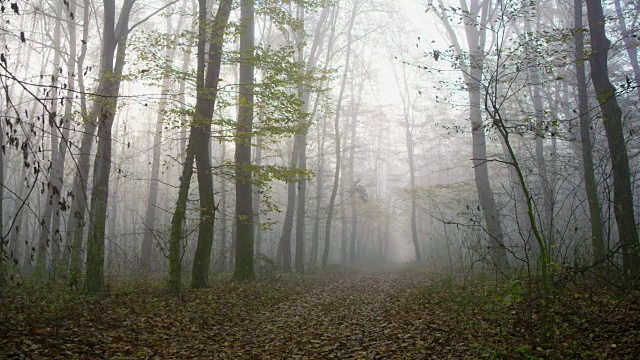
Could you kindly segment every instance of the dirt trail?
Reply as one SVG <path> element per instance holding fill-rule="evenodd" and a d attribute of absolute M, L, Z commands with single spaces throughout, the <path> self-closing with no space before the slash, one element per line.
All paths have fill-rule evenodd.
<path fill-rule="evenodd" d="M 426 280 L 423 276 L 394 273 L 362 273 L 343 277 L 320 278 L 317 284 L 299 297 L 290 299 L 272 308 L 259 311 L 243 325 L 235 329 L 224 343 L 235 345 L 218 356 L 232 358 L 304 358 L 311 359 L 344 358 L 384 359 L 389 358 L 435 358 L 440 359 L 447 358 L 446 353 L 454 345 L 445 343 L 442 332 L 424 323 L 428 316 L 416 317 L 415 293 Z M 236 331 L 242 332 L 245 336 L 240 336 Z"/>
<path fill-rule="evenodd" d="M 439 313 L 438 306 L 425 306 L 424 295 L 416 296 L 430 279 L 422 275 L 393 272 L 362 272 L 336 275 L 316 275 L 246 283 L 218 282 L 210 289 L 195 290 L 187 289 L 181 296 L 145 289 L 122 291 L 95 297 L 85 297 L 64 293 L 36 296 L 29 292 L 17 293 L 0 304 L 6 322 L 0 332 L 0 359 L 273 359 L 459 359 L 470 353 L 450 322 L 449 314 Z"/>

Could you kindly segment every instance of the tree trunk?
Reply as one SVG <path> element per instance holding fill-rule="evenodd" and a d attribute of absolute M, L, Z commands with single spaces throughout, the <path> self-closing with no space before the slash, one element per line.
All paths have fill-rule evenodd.
<path fill-rule="evenodd" d="M 296 182 L 289 182 L 287 185 L 287 205 L 280 241 L 280 245 L 282 250 L 281 267 L 284 273 L 291 273 L 291 233 L 292 233 L 296 199 Z M 298 136 L 294 136 L 292 151 L 289 166 L 291 168 L 297 168 L 299 151 L 299 142 L 300 140 Z"/>
<path fill-rule="evenodd" d="M 42 217 L 40 220 L 40 231 L 38 241 L 38 248 L 36 262 L 36 270 L 39 275 L 43 274 L 47 267 L 47 255 L 50 247 L 52 247 L 52 236 L 53 234 L 51 224 L 52 215 L 60 196 L 61 188 L 61 184 L 58 184 L 59 174 L 53 173 L 60 168 L 54 168 L 53 164 L 58 162 L 58 156 L 60 137 L 57 115 L 58 103 L 58 81 L 60 72 L 61 52 L 60 46 L 61 38 L 61 14 L 62 3 L 53 5 L 56 19 L 53 34 L 53 49 L 54 53 L 52 73 L 51 78 L 52 80 L 50 108 L 45 109 L 48 113 L 48 119 L 50 131 L 51 151 L 50 165 L 47 172 L 50 180 L 47 185 L 47 190 L 44 199 L 44 209 Z"/>
<path fill-rule="evenodd" d="M 214 223 L 216 207 L 213 191 L 213 181 L 211 169 L 209 140 L 211 131 L 211 124 L 210 120 L 213 116 L 217 96 L 219 77 L 221 69 L 224 37 L 232 5 L 232 0 L 222 0 L 220 4 L 214 20 L 209 40 L 208 59 L 206 66 L 206 76 L 201 83 L 204 87 L 196 102 L 197 126 L 191 130 L 195 133 L 193 137 L 200 199 L 200 220 L 198 230 L 198 240 L 194 257 L 191 287 L 196 288 L 209 287 L 209 273 L 214 234 Z M 205 48 L 199 44 L 198 60 L 204 64 Z M 206 0 L 200 0 L 200 10 L 203 11 L 206 7 Z M 202 16 L 200 24 L 204 23 Z"/>
<path fill-rule="evenodd" d="M 126 0 L 121 9 L 117 29 L 115 22 L 115 1 L 107 0 L 104 5 L 103 44 L 101 55 L 102 59 L 101 71 L 108 85 L 104 88 L 106 96 L 102 97 L 99 102 L 98 142 L 94 167 L 90 211 L 91 220 L 88 233 L 87 248 L 86 288 L 89 293 L 94 293 L 102 291 L 104 287 L 104 252 L 106 217 L 109 188 L 109 176 L 111 168 L 112 138 L 112 128 L 116 110 L 121 74 L 121 69 L 114 68 L 114 52 L 115 57 L 124 61 L 128 36 L 128 20 L 134 0 Z"/>
<path fill-rule="evenodd" d="M 347 217 L 346 209 L 345 204 L 345 176 L 342 176 L 340 180 L 339 189 L 339 202 L 341 237 L 341 260 L 344 265 L 349 264 L 349 249 Z M 340 170 L 344 173 L 344 168 Z M 341 154 L 341 158 L 345 155 Z"/>
<path fill-rule="evenodd" d="M 90 158 L 89 154 L 96 128 L 94 124 L 93 110 L 91 116 L 87 111 L 84 81 L 84 59 L 86 55 L 89 32 L 90 0 L 84 0 L 83 13 L 83 30 L 81 52 L 78 58 L 76 72 L 78 79 L 78 84 L 80 95 L 81 114 L 83 118 L 84 128 L 76 173 L 72 187 L 72 202 L 69 214 L 70 214 L 65 234 L 65 245 L 63 255 L 63 264 L 69 267 L 71 281 L 77 281 L 80 272 L 81 262 L 82 231 L 84 227 L 84 215 L 86 211 L 86 182 L 88 178 Z M 96 101 L 93 106 L 96 107 L 97 103 Z"/>
<path fill-rule="evenodd" d="M 223 175 L 219 180 L 220 188 L 220 204 L 219 204 L 221 215 L 219 223 L 220 225 L 218 230 L 220 246 L 219 254 L 217 265 L 217 271 L 222 272 L 227 270 L 227 260 L 228 256 L 227 241 L 227 213 L 228 215 L 227 206 L 227 192 L 226 179 Z M 222 165 L 226 160 L 226 141 L 222 135 L 221 153 L 220 157 Z M 222 126 L 220 130 L 224 132 L 224 128 Z"/>
<path fill-rule="evenodd" d="M 74 15 L 76 11 L 76 4 L 70 2 L 67 15 L 69 18 L 68 22 L 69 38 L 69 60 L 67 64 L 67 89 L 64 116 L 62 120 L 62 137 L 59 146 L 58 155 L 55 163 L 52 168 L 53 174 L 52 182 L 59 190 L 56 195 L 54 192 L 54 199 L 56 207 L 52 219 L 51 226 L 53 237 L 53 260 L 54 270 L 63 270 L 67 263 L 64 258 L 66 251 L 63 246 L 63 241 L 61 227 L 61 202 L 62 190 L 64 182 L 64 170 L 67 153 L 69 146 L 70 125 L 74 118 L 73 111 L 73 99 L 75 95 L 75 78 L 77 61 L 76 57 L 77 47 L 77 42 L 76 25 L 74 19 Z"/>
<path fill-rule="evenodd" d="M 539 25 L 533 32 L 530 19 L 533 15 L 531 9 L 534 5 L 529 5 L 529 12 L 525 17 L 525 31 L 530 38 L 529 42 L 531 57 L 529 61 L 530 85 L 533 89 L 533 96 L 534 114 L 536 130 L 535 137 L 535 146 L 536 162 L 542 190 L 542 199 L 543 209 L 541 221 L 542 232 L 548 246 L 552 244 L 553 193 L 549 179 L 545 157 L 544 139 L 546 138 L 544 113 L 544 109 L 541 92 L 541 82 L 540 71 L 538 61 L 537 48 L 534 37 L 537 36 Z"/>
<path fill-rule="evenodd" d="M 493 192 L 491 188 L 488 173 L 488 168 L 485 129 L 482 119 L 481 106 L 481 83 L 483 75 L 485 37 L 486 29 L 481 25 L 479 31 L 475 19 L 465 18 L 464 22 L 470 56 L 468 75 L 465 76 L 468 89 L 470 112 L 470 119 L 472 131 L 472 147 L 474 174 L 476 187 L 486 226 L 486 231 L 489 238 L 489 247 L 492 259 L 497 268 L 503 270 L 508 266 L 507 254 L 504 244 L 500 217 Z M 488 20 L 488 8 L 489 4 L 487 0 L 483 7 L 481 15 L 481 24 L 485 24 Z M 481 11 L 478 6 L 474 11 Z"/>
<path fill-rule="evenodd" d="M 465 32 L 467 41 L 468 55 L 463 54 L 460 43 L 447 14 L 438 10 L 435 11 L 441 19 L 450 38 L 457 56 L 461 59 L 460 64 L 467 88 L 469 101 L 469 115 L 472 133 L 472 152 L 475 184 L 486 227 L 486 232 L 489 238 L 488 247 L 494 263 L 498 269 L 505 269 L 508 265 L 507 253 L 504 244 L 503 234 L 494 195 L 491 188 L 488 173 L 485 128 L 482 121 L 481 92 L 487 28 L 491 1 L 468 0 L 460 2 L 464 15 Z M 440 8 L 445 9 L 443 1 L 439 0 Z"/>
<path fill-rule="evenodd" d="M 260 218 L 260 188 L 257 186 L 253 186 L 253 199 L 252 197 L 253 205 L 253 209 L 254 214 L 253 218 L 255 235 L 254 233 L 255 250 L 254 252 L 256 256 L 262 254 L 262 232 Z M 254 163 L 256 168 L 260 169 L 262 165 L 262 156 L 263 136 L 258 136 L 256 140 L 256 149 L 254 159 Z"/>
<path fill-rule="evenodd" d="M 141 269 L 143 274 L 147 274 L 151 271 L 151 267 L 153 244 L 153 240 L 155 233 L 156 214 L 159 183 L 160 163 L 160 159 L 162 147 L 162 139 L 167 98 L 171 87 L 170 68 L 172 67 L 175 56 L 175 47 L 169 46 L 165 51 L 164 76 L 161 89 L 161 99 L 159 103 L 157 118 L 153 139 L 153 149 L 148 199 L 145 213 L 144 232 L 141 250 Z M 179 34 L 182 20 L 182 16 L 175 31 L 172 33 L 171 24 L 171 17 L 166 17 L 167 35 Z M 181 12 L 184 12 L 184 6 Z"/>
<path fill-rule="evenodd" d="M 181 257 L 182 229 L 185 218 L 189 190 L 191 179 L 193 172 L 194 154 L 192 142 L 192 136 L 190 136 L 186 149 L 186 154 L 180 178 L 180 182 L 177 202 L 176 207 L 172 216 L 169 243 L 169 277 L 168 286 L 170 291 L 178 294 L 181 290 Z"/>
<path fill-rule="evenodd" d="M 326 128 L 327 124 L 325 116 L 322 120 L 322 134 L 318 133 L 318 153 L 316 191 L 316 204 L 315 215 L 309 263 L 315 265 L 317 264 L 319 245 L 320 211 L 321 209 L 323 191 L 322 191 L 324 176 L 324 150 L 326 138 Z M 331 26 L 329 44 L 326 54 L 325 71 L 329 63 L 328 59 L 331 55 L 332 51 L 333 38 L 335 27 Z M 330 13 L 329 8 L 324 8 L 321 17 L 321 22 L 324 23 Z M 321 37 L 324 32 L 318 25 L 314 38 L 314 42 Z M 334 14 L 338 11 L 330 12 Z"/>
<path fill-rule="evenodd" d="M 592 51 L 590 55 L 591 76 L 601 111 L 611 158 L 614 186 L 614 211 L 622 248 L 623 264 L 623 274 L 630 279 L 640 272 L 640 257 L 638 253 L 638 234 L 635 221 L 633 203 L 633 193 L 631 188 L 629 163 L 622 121 L 622 112 L 617 102 L 616 90 L 609 80 L 607 60 L 610 43 L 605 33 L 605 21 L 601 0 L 586 0 L 587 7 Z"/>
<path fill-rule="evenodd" d="M 616 9 L 616 14 L 618 19 L 618 23 L 623 42 L 624 42 L 626 50 L 630 60 L 630 64 L 633 70 L 634 78 L 634 84 L 640 100 L 640 86 L 638 86 L 638 81 L 640 81 L 640 65 L 638 61 L 638 54 L 637 47 L 640 45 L 638 37 L 628 31 L 620 0 L 614 0 L 614 4 Z"/>
<path fill-rule="evenodd" d="M 5 160 L 4 124 L 0 122 L 0 143 L 3 147 L 0 150 L 0 289 L 6 284 L 6 278 L 8 271 L 8 263 L 11 258 L 8 254 L 8 248 L 4 245 L 9 243 L 5 239 L 9 238 L 8 234 L 5 235 L 4 230 L 4 188 L 6 187 L 4 174 L 5 164 Z"/>
<path fill-rule="evenodd" d="M 237 128 L 237 137 L 235 154 L 236 168 L 236 241 L 234 278 L 240 280 L 246 280 L 254 277 L 253 247 L 252 200 L 251 184 L 252 180 L 251 161 L 251 142 L 253 118 L 253 104 L 254 64 L 253 66 L 255 29 L 254 18 L 254 0 L 242 0 L 241 5 L 240 70 L 239 106 Z"/>
<path fill-rule="evenodd" d="M 339 186 L 341 162 L 340 130 L 339 125 L 342 103 L 346 86 L 347 75 L 350 68 L 350 62 L 352 43 L 352 32 L 359 5 L 360 0 L 355 0 L 353 4 L 353 9 L 350 18 L 347 36 L 347 43 L 345 63 L 341 86 L 336 106 L 336 112 L 334 124 L 336 156 L 336 166 L 333 187 L 330 199 L 325 227 L 325 241 L 322 262 L 322 266 L 328 266 L 331 240 L 331 225 L 337 192 Z"/>
<path fill-rule="evenodd" d="M 358 222 L 357 205 L 355 187 L 356 183 L 354 178 L 355 166 L 355 152 L 357 137 L 357 130 L 358 116 L 365 76 L 363 78 L 358 89 L 358 99 L 356 100 L 354 95 L 355 87 L 352 82 L 351 107 L 351 137 L 349 153 L 349 171 L 348 190 L 350 203 L 351 217 L 351 229 L 349 251 L 349 263 L 354 264 L 356 259 L 356 245 L 358 234 Z"/>

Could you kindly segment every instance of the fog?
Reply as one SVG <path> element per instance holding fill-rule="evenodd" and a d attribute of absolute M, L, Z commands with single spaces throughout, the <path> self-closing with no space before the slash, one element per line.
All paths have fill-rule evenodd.
<path fill-rule="evenodd" d="M 317 1 L 258 1 L 254 10 L 241 12 L 240 1 L 56 1 L 5 2 L 1 16 L 2 148 L 2 276 L 10 282 L 31 275 L 65 279 L 98 292 L 106 283 L 143 276 L 168 282 L 178 292 L 181 286 L 206 287 L 217 277 L 249 278 L 270 272 L 305 273 L 338 266 L 369 267 L 415 263 L 431 271 L 445 273 L 483 269 L 518 272 L 557 264 L 588 266 L 605 258 L 607 267 L 633 273 L 638 264 L 637 247 L 638 111 L 637 6 L 620 0 L 605 5 L 608 73 L 591 65 L 592 50 L 598 45 L 589 35 L 586 10 L 576 31 L 573 3 L 563 2 L 359 0 Z M 619 114 L 600 111 L 615 100 Z M 586 40 L 586 49 L 575 51 L 580 36 Z"/>

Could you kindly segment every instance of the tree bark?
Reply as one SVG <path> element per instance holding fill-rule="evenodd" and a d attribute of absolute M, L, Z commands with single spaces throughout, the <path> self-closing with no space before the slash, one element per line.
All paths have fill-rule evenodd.
<path fill-rule="evenodd" d="M 93 184 L 90 209 L 91 222 L 89 224 L 87 248 L 86 290 L 90 293 L 101 292 L 104 288 L 104 255 L 106 216 L 109 190 L 109 177 L 111 168 L 112 148 L 112 128 L 117 106 L 117 95 L 119 91 L 119 79 L 115 80 L 108 80 L 111 86 L 107 87 L 107 96 L 101 100 L 97 137 L 98 141 L 93 173 Z M 105 3 L 105 15 L 103 39 L 103 64 L 100 70 L 112 79 L 121 75 L 114 73 L 113 58 L 117 42 L 118 51 L 116 56 L 124 58 L 128 34 L 124 33 L 122 37 L 116 37 L 114 24 L 115 4 L 108 0 Z M 132 1 L 126 1 L 121 10 L 121 16 L 119 22 L 124 18 L 125 27 L 128 22 L 128 15 L 131 9 Z"/>
<path fill-rule="evenodd" d="M 280 262 L 283 273 L 291 273 L 291 237 L 295 212 L 296 196 L 296 182 L 289 182 L 287 185 L 287 206 L 280 240 L 280 244 L 282 251 L 281 255 L 282 257 Z M 297 168 L 299 152 L 299 140 L 298 136 L 294 136 L 291 156 L 289 166 L 291 168 Z"/>
<path fill-rule="evenodd" d="M 255 26 L 254 21 L 254 0 L 242 0 L 241 5 L 240 66 L 240 78 L 239 101 L 238 120 L 236 129 L 237 133 L 235 156 L 236 166 L 236 234 L 235 265 L 234 278 L 238 280 L 246 280 L 254 277 L 253 247 L 252 198 L 251 142 L 253 119 L 254 49 Z"/>
<path fill-rule="evenodd" d="M 262 255 L 262 233 L 260 217 L 260 188 L 257 186 L 253 186 L 253 210 L 254 214 L 253 218 L 255 235 L 254 233 L 255 252 L 254 250 L 255 256 Z M 256 140 L 256 149 L 254 157 L 254 163 L 256 168 L 260 169 L 262 165 L 262 156 L 263 136 L 258 136 Z"/>
<path fill-rule="evenodd" d="M 640 257 L 638 253 L 638 232 L 636 227 L 633 204 L 633 193 L 631 188 L 629 163 L 622 121 L 622 112 L 617 102 L 615 87 L 611 84 L 608 73 L 608 51 L 611 44 L 605 33 L 605 21 L 601 0 L 586 0 L 587 7 L 592 51 L 590 55 L 591 77 L 602 114 L 611 159 L 614 185 L 614 211 L 622 248 L 623 266 L 623 272 L 626 277 L 630 278 L 640 272 Z"/>
<path fill-rule="evenodd" d="M 211 131 L 211 120 L 215 107 L 215 102 L 217 97 L 219 77 L 221 69 L 224 37 L 232 5 L 232 0 L 222 0 L 214 19 L 209 41 L 208 58 L 206 77 L 202 83 L 204 87 L 200 92 L 196 105 L 197 127 L 193 128 L 194 134 L 193 138 L 200 199 L 200 219 L 197 245 L 194 258 L 191 287 L 196 288 L 209 287 L 208 279 L 214 234 L 214 223 L 216 207 L 213 191 L 213 181 L 211 169 L 209 140 Z M 202 52 L 203 62 L 205 54 L 203 45 L 199 50 L 198 56 L 200 57 Z M 206 6 L 206 0 L 200 0 L 201 6 Z"/>
<path fill-rule="evenodd" d="M 90 0 L 85 0 L 83 8 L 83 29 L 81 51 L 77 61 L 77 67 L 76 72 L 78 79 L 78 84 L 80 95 L 81 114 L 85 125 L 81 142 L 80 152 L 78 157 L 76 173 L 72 187 L 72 202 L 69 214 L 70 214 L 65 233 L 65 245 L 63 255 L 63 263 L 69 266 L 70 277 L 70 281 L 76 281 L 79 276 L 81 267 L 81 256 L 82 236 L 84 225 L 84 218 L 86 210 L 86 183 L 88 179 L 90 160 L 90 153 L 96 128 L 94 122 L 95 113 L 92 109 L 92 114 L 89 115 L 86 104 L 86 98 L 84 82 L 84 59 L 86 56 L 89 31 Z M 97 102 L 94 102 L 93 108 L 97 107 Z"/>
<path fill-rule="evenodd" d="M 446 13 L 436 10 L 436 12 L 442 21 L 456 53 L 461 60 L 460 65 L 467 88 L 469 103 L 469 116 L 472 133 L 472 152 L 475 184 L 486 227 L 486 232 L 489 238 L 488 245 L 492 259 L 498 269 L 504 269 L 509 266 L 500 219 L 493 192 L 489 182 L 485 129 L 482 119 L 481 95 L 487 28 L 487 24 L 490 19 L 491 1 L 466 0 L 461 2 L 462 11 L 465 15 L 464 20 L 465 32 L 467 41 L 468 55 L 463 54 L 462 47 Z M 445 8 L 443 2 L 439 0 L 441 8 Z M 468 57 L 468 62 L 462 60 Z"/>

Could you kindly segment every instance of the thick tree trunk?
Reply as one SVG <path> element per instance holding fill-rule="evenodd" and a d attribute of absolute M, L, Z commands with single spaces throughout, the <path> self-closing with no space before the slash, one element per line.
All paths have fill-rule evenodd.
<path fill-rule="evenodd" d="M 235 149 L 236 172 L 236 234 L 235 265 L 234 278 L 241 280 L 254 278 L 253 246 L 252 201 L 251 184 L 252 180 L 251 161 L 251 142 L 253 119 L 253 100 L 254 68 L 253 64 L 255 28 L 254 19 L 254 0 L 242 0 L 241 5 L 240 67 L 239 109 L 238 113 L 236 151 Z"/>
<path fill-rule="evenodd" d="M 587 7 L 592 51 L 590 55 L 591 76 L 601 110 L 611 158 L 614 186 L 614 211 L 622 248 L 623 260 L 623 272 L 625 276 L 636 276 L 640 271 L 640 256 L 638 252 L 638 232 L 636 227 L 633 204 L 633 193 L 631 188 L 629 163 L 622 121 L 622 112 L 617 102 L 616 90 L 609 80 L 607 60 L 610 43 L 605 33 L 605 21 L 601 0 L 586 0 Z"/>

